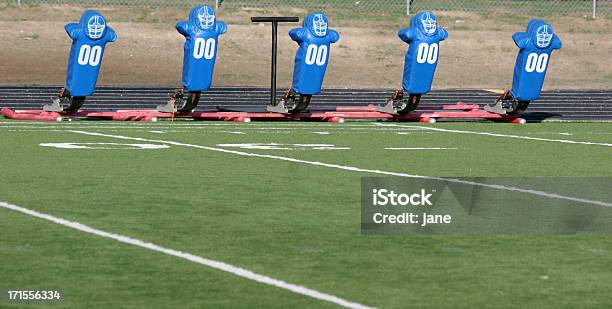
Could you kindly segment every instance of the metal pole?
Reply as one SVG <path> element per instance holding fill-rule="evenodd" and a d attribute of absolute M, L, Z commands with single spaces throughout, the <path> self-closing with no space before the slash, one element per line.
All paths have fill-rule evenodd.
<path fill-rule="evenodd" d="M 21 0 L 17 0 L 17 5 L 20 6 L 21 6 Z"/>
<path fill-rule="evenodd" d="M 406 0 L 406 4 L 407 8 L 406 13 L 409 17 L 410 13 L 411 0 Z"/>
<path fill-rule="evenodd" d="M 597 4 L 597 0 L 593 0 L 592 5 L 592 18 L 595 19 L 596 17 Z"/>
<path fill-rule="evenodd" d="M 219 7 L 219 0 L 215 0 L 215 11 L 218 11 Z"/>
<path fill-rule="evenodd" d="M 278 22 L 273 20 L 272 25 L 272 55 L 271 78 L 271 95 L 270 102 L 271 106 L 276 104 L 275 99 L 276 101 L 276 92 L 277 82 L 276 78 L 277 66 L 277 30 Z"/>
<path fill-rule="evenodd" d="M 272 46 L 271 81 L 271 87 L 270 106 L 276 106 L 276 88 L 277 56 L 277 30 L 279 22 L 298 22 L 300 18 L 296 17 L 251 17 L 251 22 L 271 22 L 272 26 Z"/>

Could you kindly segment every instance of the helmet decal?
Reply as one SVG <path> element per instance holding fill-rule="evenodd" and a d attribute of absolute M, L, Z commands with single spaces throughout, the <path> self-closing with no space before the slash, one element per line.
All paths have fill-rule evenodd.
<path fill-rule="evenodd" d="M 95 40 L 99 39 L 104 35 L 104 31 L 106 27 L 106 23 L 104 18 L 100 15 L 94 15 L 87 20 L 87 25 L 88 35 L 91 39 L 95 39 Z"/>
<path fill-rule="evenodd" d="M 201 29 L 205 29 L 206 30 L 210 29 L 214 26 L 216 17 L 215 14 L 214 10 L 210 7 L 205 5 L 201 7 L 197 14 L 197 17 L 199 21 L 199 25 Z"/>
<path fill-rule="evenodd" d="M 327 33 L 328 24 L 326 18 L 324 14 L 318 13 L 320 14 L 315 14 L 312 21 L 313 25 L 313 29 L 316 35 L 319 36 L 325 36 Z"/>
<path fill-rule="evenodd" d="M 548 47 L 553 37 L 553 28 L 548 25 L 542 25 L 537 29 L 536 34 L 536 43 L 537 47 L 541 48 L 545 48 Z"/>
<path fill-rule="evenodd" d="M 424 12 L 421 16 L 421 22 L 424 30 L 426 34 L 431 35 L 435 33 L 437 29 L 437 23 L 435 15 L 432 14 L 434 13 L 428 12 Z"/>

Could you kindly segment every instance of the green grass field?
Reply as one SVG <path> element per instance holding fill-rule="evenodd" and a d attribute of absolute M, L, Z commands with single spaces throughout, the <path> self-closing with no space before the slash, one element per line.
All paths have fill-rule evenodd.
<path fill-rule="evenodd" d="M 507 308 L 612 308 L 612 238 L 607 234 L 550 235 L 362 235 L 360 231 L 360 180 L 366 176 L 386 176 L 375 171 L 446 177 L 525 177 L 529 176 L 612 177 L 612 123 L 549 123 L 520 125 L 481 123 L 395 124 L 360 122 L 337 124 L 291 122 L 283 123 L 164 122 L 150 123 L 90 122 L 40 123 L 0 120 L 0 201 L 175 250 L 241 267 L 250 271 L 367 306 L 381 308 L 480 308 L 484 307 Z M 52 307 L 106 308 L 333 308 L 337 305 L 172 256 L 87 233 L 0 206 L 0 289 L 63 288 L 65 299 Z M 99 149 L 64 149 L 39 146 L 45 143 L 94 143 L 80 146 Z M 170 146 L 163 149 L 125 149 L 133 147 L 119 144 L 150 144 Z M 390 150 L 385 148 L 452 148 L 441 150 Z M 344 149 L 321 149 L 303 144 L 325 144 Z M 289 149 L 251 149 L 254 144 Z M 0 307 L 19 307 L 4 303 Z"/>

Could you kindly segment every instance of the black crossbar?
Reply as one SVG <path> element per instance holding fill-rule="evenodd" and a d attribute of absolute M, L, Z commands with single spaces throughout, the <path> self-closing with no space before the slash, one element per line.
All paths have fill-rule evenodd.
<path fill-rule="evenodd" d="M 251 17 L 251 21 L 254 22 L 299 22 L 299 17 Z"/>

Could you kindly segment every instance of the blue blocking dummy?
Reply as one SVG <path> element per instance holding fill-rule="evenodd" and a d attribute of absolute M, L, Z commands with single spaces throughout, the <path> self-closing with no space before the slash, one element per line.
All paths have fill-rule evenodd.
<path fill-rule="evenodd" d="M 398 114 L 409 113 L 417 108 L 422 94 L 426 94 L 430 91 L 438 61 L 439 55 L 439 46 L 440 42 L 448 38 L 448 31 L 437 26 L 437 18 L 431 11 L 422 11 L 413 16 L 410 21 L 410 27 L 399 30 L 398 35 L 401 40 L 409 44 L 405 57 L 402 89 L 395 91 L 393 95 L 389 98 L 386 105 L 377 107 L 378 111 L 391 114 Z"/>
<path fill-rule="evenodd" d="M 501 114 L 518 114 L 524 112 L 532 101 L 540 97 L 551 54 L 553 50 L 562 48 L 562 44 L 560 40 L 556 35 L 551 25 L 540 19 L 533 19 L 528 24 L 526 32 L 518 32 L 513 35 L 514 42 L 520 49 L 515 63 L 512 88 L 506 91 L 493 103 L 484 106 L 485 111 Z"/>
<path fill-rule="evenodd" d="M 53 98 L 52 103 L 43 106 L 43 110 L 54 112 L 73 112 L 78 110 L 84 104 L 86 97 L 92 95 L 95 90 L 100 68 L 106 45 L 109 42 L 114 42 L 117 38 L 115 32 L 108 26 L 104 17 L 99 13 L 93 10 L 86 10 L 78 23 L 69 23 L 64 27 L 72 42 L 68 61 L 66 81 L 65 87 L 61 90 L 57 96 Z"/>
<path fill-rule="evenodd" d="M 517 32 L 512 37 L 516 45 L 520 48 L 514 69 L 514 74 L 511 92 L 513 98 L 519 101 L 533 101 L 540 97 L 551 54 L 553 50 L 562 49 L 562 43 L 555 33 L 551 25 L 540 19 L 533 19 L 528 23 L 527 32 Z"/>
<path fill-rule="evenodd" d="M 323 82 L 330 56 L 330 50 L 331 44 L 336 42 L 341 38 L 337 31 L 329 29 L 328 25 L 329 23 L 328 17 L 322 12 L 314 12 L 307 15 L 301 28 L 292 29 L 289 33 L 290 38 L 299 45 L 294 62 L 294 66 L 292 86 L 281 98 L 277 105 L 269 105 L 266 109 L 270 112 L 289 113 L 298 113 L 306 110 L 310 102 L 312 96 L 321 92 Z"/>
<path fill-rule="evenodd" d="M 189 20 L 177 23 L 176 28 L 186 39 L 184 46 L 184 55 L 183 62 L 182 81 L 184 88 L 192 92 L 208 90 L 211 86 L 213 77 L 213 73 L 217 54 L 218 38 L 227 31 L 227 25 L 223 22 L 216 20 L 215 12 L 209 5 L 201 5 L 192 9 L 189 15 Z"/>
<path fill-rule="evenodd" d="M 66 81 L 66 88 L 71 96 L 82 97 L 92 95 L 95 90 L 100 68 L 106 45 L 109 42 L 114 42 L 117 38 L 115 32 L 108 26 L 104 17 L 99 13 L 93 10 L 86 10 L 82 16 L 79 23 L 70 23 L 64 26 L 67 33 L 73 41 L 70 52 Z"/>
<path fill-rule="evenodd" d="M 430 91 L 439 56 L 439 43 L 448 38 L 448 31 L 437 26 L 437 18 L 431 11 L 423 11 L 412 17 L 410 21 L 410 27 L 402 29 L 398 32 L 399 38 L 410 45 L 405 56 L 404 72 L 403 79 L 403 90 L 410 94 L 425 94 Z"/>
<path fill-rule="evenodd" d="M 323 82 L 330 56 L 330 46 L 339 40 L 340 36 L 338 32 L 328 28 L 328 17 L 322 12 L 309 13 L 305 19 L 301 28 L 292 29 L 289 33 L 292 40 L 299 44 L 299 47 L 295 57 L 292 88 L 294 92 L 304 95 L 313 95 L 321 92 Z"/>
<path fill-rule="evenodd" d="M 179 33 L 185 37 L 182 76 L 182 82 L 183 88 L 176 90 L 167 103 L 157 107 L 157 111 L 175 113 L 188 113 L 193 111 L 198 105 L 202 91 L 208 90 L 212 84 L 214 68 L 217 55 L 219 35 L 226 33 L 227 29 L 227 25 L 223 22 L 217 21 L 215 12 L 209 5 L 200 5 L 191 10 L 187 21 L 177 23 L 175 27 Z"/>

